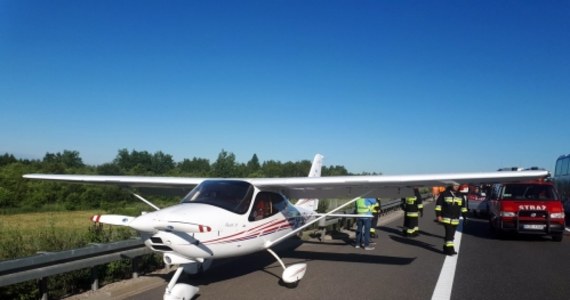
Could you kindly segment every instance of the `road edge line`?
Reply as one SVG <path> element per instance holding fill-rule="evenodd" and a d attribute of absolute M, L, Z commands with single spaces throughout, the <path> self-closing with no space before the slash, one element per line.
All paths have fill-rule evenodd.
<path fill-rule="evenodd" d="M 461 242 L 463 227 L 463 221 L 458 226 L 455 236 L 454 241 L 455 245 L 455 249 L 458 253 L 457 255 L 451 256 L 446 255 L 441 271 L 439 275 L 438 280 L 431 298 L 433 300 L 438 300 L 451 299 L 451 295 L 458 257 L 459 257 L 460 251 L 459 251 Z"/>

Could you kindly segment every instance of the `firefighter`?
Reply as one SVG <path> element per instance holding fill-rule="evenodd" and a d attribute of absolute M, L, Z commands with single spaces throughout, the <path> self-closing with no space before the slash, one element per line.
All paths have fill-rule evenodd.
<path fill-rule="evenodd" d="M 436 221 L 444 225 L 445 233 L 443 249 L 443 253 L 447 255 L 452 255 L 457 254 L 454 247 L 454 237 L 456 229 L 459 224 L 459 218 L 461 214 L 465 219 L 467 212 L 466 201 L 459 191 L 459 185 L 451 185 L 442 193 L 439 196 L 436 201 L 435 211 L 436 217 Z"/>
<path fill-rule="evenodd" d="M 423 215 L 423 207 L 422 198 L 417 188 L 414 188 L 414 196 L 410 196 L 402 199 L 402 208 L 405 214 L 404 217 L 403 235 L 405 236 L 414 237 L 419 235 L 419 223 L 418 218 Z"/>
<path fill-rule="evenodd" d="M 370 237 L 373 238 L 377 238 L 378 236 L 376 230 L 377 225 L 379 216 L 380 204 L 379 205 L 380 201 L 379 198 L 375 199 L 373 198 L 369 198 L 371 199 L 370 209 L 372 213 L 373 217 L 372 218 L 370 230 Z M 373 199 L 375 200 L 373 202 L 372 199 Z"/>

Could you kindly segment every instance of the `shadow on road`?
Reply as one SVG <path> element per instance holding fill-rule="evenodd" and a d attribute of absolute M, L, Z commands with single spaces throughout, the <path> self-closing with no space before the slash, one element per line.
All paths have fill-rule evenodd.
<path fill-rule="evenodd" d="M 393 235 L 389 235 L 390 238 L 395 241 L 404 244 L 421 248 L 434 252 L 438 253 L 442 253 L 442 252 L 438 247 L 437 249 L 435 245 L 411 238 L 406 238 L 398 236 Z"/>
<path fill-rule="evenodd" d="M 203 274 L 191 277 L 184 275 L 180 282 L 185 282 L 198 286 L 205 285 L 246 275 L 253 272 L 261 271 L 280 279 L 281 267 L 276 261 L 274 257 L 266 251 L 260 251 L 255 253 L 238 257 L 216 260 L 213 262 L 212 267 Z M 288 266 L 296 263 L 300 263 L 312 261 L 337 261 L 357 263 L 393 265 L 407 265 L 412 263 L 417 258 L 409 257 L 400 257 L 380 255 L 376 255 L 374 251 L 366 252 L 362 251 L 358 253 L 345 253 L 323 252 L 298 250 L 296 249 L 304 243 L 319 244 L 325 246 L 329 243 L 324 243 L 308 242 L 294 239 L 283 242 L 277 246 L 275 250 Z M 168 282 L 174 272 L 164 275 L 165 281 Z M 330 246 L 339 247 L 339 242 Z M 340 242 L 342 247 L 345 243 Z"/>
<path fill-rule="evenodd" d="M 334 261 L 351 262 L 371 264 L 403 265 L 411 264 L 415 259 L 415 258 L 387 256 L 381 255 L 375 255 L 372 250 L 369 255 L 369 252 L 351 253 L 335 253 L 323 252 L 301 251 L 294 251 L 286 255 L 283 257 L 302 259 L 306 261 L 316 260 L 327 261 Z"/>

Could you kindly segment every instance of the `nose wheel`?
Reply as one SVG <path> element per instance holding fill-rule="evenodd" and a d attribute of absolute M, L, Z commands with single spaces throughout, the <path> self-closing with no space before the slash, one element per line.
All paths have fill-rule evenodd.
<path fill-rule="evenodd" d="M 178 264 L 178 267 L 168 284 L 165 290 L 163 298 L 165 300 L 189 300 L 194 298 L 199 291 L 199 287 L 184 283 L 177 283 L 183 273 L 192 275 L 201 273 L 209 268 L 212 263 L 212 259 L 207 259 L 198 261 L 187 259 L 178 255 L 170 253 L 171 254 L 165 254 L 164 258 L 165 264 L 169 265 L 174 264 Z"/>
<path fill-rule="evenodd" d="M 176 283 L 184 270 L 184 266 L 182 265 L 177 268 L 175 273 L 166 288 L 163 298 L 165 300 L 190 300 L 198 293 L 199 289 L 198 287 L 183 283 Z"/>

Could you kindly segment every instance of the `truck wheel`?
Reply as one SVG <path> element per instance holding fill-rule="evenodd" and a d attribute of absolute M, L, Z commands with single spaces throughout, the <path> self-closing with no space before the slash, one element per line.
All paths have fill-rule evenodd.
<path fill-rule="evenodd" d="M 556 234 L 552 235 L 552 237 L 553 241 L 560 242 L 561 242 L 563 238 L 563 234 L 561 232 L 560 234 Z"/>
<path fill-rule="evenodd" d="M 488 224 L 489 226 L 488 227 L 490 232 L 494 234 L 498 231 L 497 230 L 493 223 L 493 218 L 490 216 L 489 215 Z"/>

